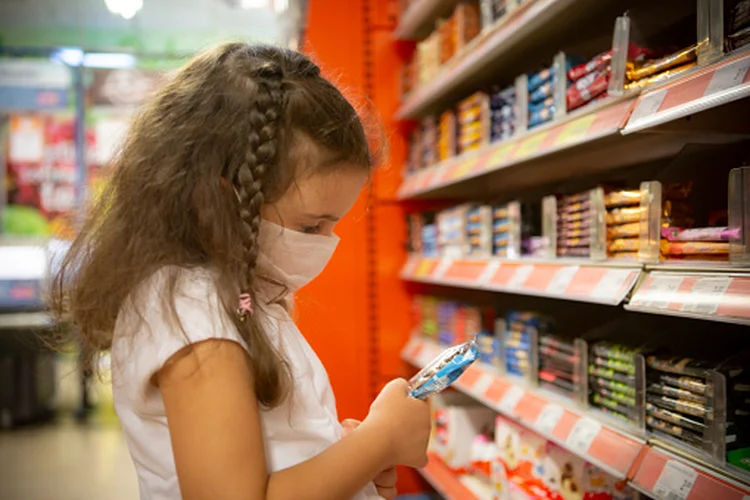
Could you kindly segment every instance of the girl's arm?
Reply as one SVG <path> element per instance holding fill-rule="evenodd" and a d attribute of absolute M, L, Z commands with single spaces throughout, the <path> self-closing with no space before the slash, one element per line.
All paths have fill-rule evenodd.
<path fill-rule="evenodd" d="M 158 373 L 156 379 L 164 401 L 178 478 L 184 500 L 296 500 L 302 498 L 310 500 L 349 500 L 385 468 L 398 464 L 421 466 L 425 464 L 430 421 L 427 404 L 406 396 L 406 382 L 398 381 L 389 384 L 373 404 L 369 416 L 355 431 L 314 458 L 290 468 L 268 475 L 258 405 L 254 392 L 249 357 L 240 345 L 228 340 L 210 340 L 196 344 L 173 357 Z"/>

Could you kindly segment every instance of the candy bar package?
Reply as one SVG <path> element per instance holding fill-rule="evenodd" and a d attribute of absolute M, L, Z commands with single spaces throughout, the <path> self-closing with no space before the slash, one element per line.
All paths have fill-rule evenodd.
<path fill-rule="evenodd" d="M 493 253 L 493 249 L 494 235 L 493 230 L 492 207 L 488 205 L 481 205 L 470 209 L 467 211 L 467 237 L 469 244 L 469 255 L 483 257 L 490 257 Z"/>
<path fill-rule="evenodd" d="M 447 349 L 410 379 L 409 384 L 411 396 L 420 399 L 426 399 L 442 391 L 449 386 L 474 362 L 478 359 L 479 355 L 477 340 L 475 339 Z"/>
<path fill-rule="evenodd" d="M 726 256 L 728 261 L 729 247 L 729 242 L 682 242 L 684 241 L 671 242 L 663 239 L 660 246 L 661 254 L 666 257 L 672 256 L 693 255 L 719 255 Z"/>
<path fill-rule="evenodd" d="M 725 41 L 725 50 L 728 52 L 736 49 L 750 43 L 750 0 L 731 0 L 725 3 L 725 32 L 727 35 Z"/>
<path fill-rule="evenodd" d="M 456 116 L 452 109 L 444 112 L 440 115 L 439 130 L 438 155 L 440 161 L 444 161 L 455 156 L 457 153 L 457 133 Z"/>
<path fill-rule="evenodd" d="M 750 467 L 744 459 L 750 452 L 750 435 L 742 430 L 748 428 L 750 413 L 746 410 L 750 403 L 746 392 L 739 391 L 749 379 L 747 354 L 742 353 L 722 363 L 691 358 L 651 356 L 647 358 L 648 372 L 646 423 L 649 432 L 669 442 L 686 446 L 694 453 L 721 466 L 736 468 L 748 474 Z"/>
<path fill-rule="evenodd" d="M 674 227 L 663 227 L 661 230 L 661 237 L 669 241 L 711 241 L 716 242 L 729 241 L 734 238 L 738 237 L 740 232 L 739 228 L 717 227 L 710 227 L 686 229 Z"/>
<path fill-rule="evenodd" d="M 642 63 L 634 62 L 629 62 L 626 72 L 626 76 L 629 81 L 636 81 L 688 63 L 695 61 L 697 56 L 697 44 L 661 58 L 643 61 Z"/>
<path fill-rule="evenodd" d="M 596 342 L 589 347 L 588 366 L 588 379 L 589 405 L 593 408 L 606 414 L 616 416 L 626 421 L 634 428 L 641 428 L 643 419 L 643 393 L 640 389 L 645 372 L 644 348 L 633 348 L 607 342 Z"/>
<path fill-rule="evenodd" d="M 635 206 L 639 205 L 641 201 L 641 190 L 620 190 L 618 191 L 612 191 L 606 194 L 604 200 L 607 209 L 620 207 Z"/>
<path fill-rule="evenodd" d="M 477 92 L 461 101 L 458 106 L 457 122 L 458 134 L 458 152 L 461 153 L 479 148 L 490 140 L 491 119 L 490 108 L 490 99 L 487 93 L 481 92 Z"/>
<path fill-rule="evenodd" d="M 548 332 L 551 327 L 550 319 L 531 312 L 520 312 L 512 311 L 507 313 L 505 325 L 506 329 L 502 346 L 502 354 L 504 362 L 504 368 L 507 373 L 521 377 L 531 383 L 537 371 L 537 359 L 538 337 Z"/>
<path fill-rule="evenodd" d="M 633 237 L 631 238 L 620 238 L 611 240 L 608 245 L 608 250 L 610 253 L 629 252 L 637 252 L 639 248 L 639 241 L 638 237 Z"/>
<path fill-rule="evenodd" d="M 481 27 L 479 4 L 470 2 L 461 2 L 456 7 L 453 15 L 454 19 L 454 44 L 456 52 L 465 48 L 471 40 L 479 34 Z"/>
<path fill-rule="evenodd" d="M 566 101 L 568 112 L 580 107 L 607 91 L 610 77 L 610 69 L 607 67 L 591 73 L 578 80 L 569 86 L 566 93 Z"/>
<path fill-rule="evenodd" d="M 652 76 L 635 81 L 629 82 L 625 84 L 625 90 L 641 89 L 646 87 L 672 78 L 679 74 L 691 69 L 697 65 L 694 61 L 659 73 Z"/>
<path fill-rule="evenodd" d="M 607 226 L 614 225 L 632 223 L 636 223 L 640 221 L 641 214 L 645 211 L 645 208 L 639 206 L 635 207 L 616 208 L 608 210 L 607 215 Z"/>
<path fill-rule="evenodd" d="M 581 383 L 584 343 L 547 333 L 539 334 L 538 359 L 538 381 L 540 386 L 579 401 L 583 396 L 583 389 Z"/>

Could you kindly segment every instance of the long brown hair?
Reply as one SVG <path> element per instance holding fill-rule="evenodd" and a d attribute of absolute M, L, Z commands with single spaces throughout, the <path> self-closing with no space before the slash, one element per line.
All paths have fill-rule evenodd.
<path fill-rule="evenodd" d="M 261 207 L 279 198 L 290 188 L 302 163 L 307 170 L 340 168 L 343 163 L 369 169 L 372 163 L 367 135 L 355 109 L 335 86 L 321 76 L 319 68 L 302 54 L 270 46 L 230 43 L 195 56 L 141 111 L 134 122 L 112 166 L 111 180 L 80 231 L 53 282 L 53 308 L 60 316 L 71 320 L 87 357 L 109 348 L 117 315 L 136 287 L 159 269 L 172 268 L 165 288 L 174 318 L 174 293 L 180 269 L 210 269 L 222 306 L 249 347 L 254 373 L 256 397 L 269 408 L 280 403 L 291 383 L 288 366 L 264 333 L 256 316 L 240 317 L 236 310 L 240 293 L 250 293 L 255 304 L 260 280 L 256 272 Z"/>

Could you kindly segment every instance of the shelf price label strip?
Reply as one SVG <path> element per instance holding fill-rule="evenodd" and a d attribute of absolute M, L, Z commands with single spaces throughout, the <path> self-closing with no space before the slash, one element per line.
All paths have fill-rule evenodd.
<path fill-rule="evenodd" d="M 701 71 L 697 71 L 664 87 L 647 92 L 640 97 L 626 126 L 622 132 L 626 134 L 671 121 L 696 112 L 729 102 L 750 94 L 750 54 L 745 53 L 720 62 Z"/>
<path fill-rule="evenodd" d="M 458 182 L 464 179 L 499 169 L 505 166 L 582 142 L 588 137 L 596 137 L 617 132 L 626 115 L 634 104 L 634 100 L 628 100 L 577 118 L 565 123 L 559 124 L 548 129 L 514 138 L 487 147 L 485 151 L 478 154 L 473 152 L 451 159 L 408 176 L 398 193 L 402 197 L 420 194 L 429 190 Z"/>
<path fill-rule="evenodd" d="M 630 304 L 630 308 L 676 315 L 700 316 L 740 323 L 750 323 L 750 276 L 708 276 L 686 275 L 664 272 L 652 272 L 635 292 Z"/>
<path fill-rule="evenodd" d="M 610 268 L 582 265 L 533 264 L 496 260 L 458 260 L 430 258 L 411 256 L 402 270 L 401 274 L 402 278 L 426 281 L 442 284 L 514 293 L 554 297 L 614 305 L 619 304 L 629 292 L 637 280 L 640 270 L 629 268 Z"/>
<path fill-rule="evenodd" d="M 448 468 L 436 454 L 430 452 L 428 455 L 429 461 L 427 466 L 419 471 L 427 481 L 446 499 L 479 500 L 477 496 L 468 488 L 464 486 L 457 476 Z"/>
<path fill-rule="evenodd" d="M 665 498 L 671 500 L 699 500 L 703 499 L 746 500 L 750 494 L 750 489 L 735 485 L 706 473 L 699 469 L 688 464 L 681 460 L 674 459 L 662 451 L 652 448 L 648 448 L 631 482 L 639 489 L 649 493 L 656 498 Z"/>

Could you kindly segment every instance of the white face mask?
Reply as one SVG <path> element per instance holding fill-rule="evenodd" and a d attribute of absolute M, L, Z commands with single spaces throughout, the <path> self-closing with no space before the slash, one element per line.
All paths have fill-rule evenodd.
<path fill-rule="evenodd" d="M 306 285 L 317 277 L 327 265 L 335 250 L 339 241 L 339 237 L 335 235 L 327 236 L 304 233 L 288 229 L 262 219 L 258 239 L 259 248 L 258 267 L 263 270 L 270 272 L 293 292 Z"/>

